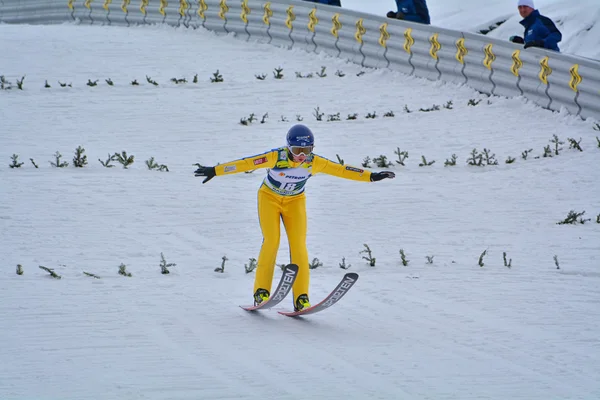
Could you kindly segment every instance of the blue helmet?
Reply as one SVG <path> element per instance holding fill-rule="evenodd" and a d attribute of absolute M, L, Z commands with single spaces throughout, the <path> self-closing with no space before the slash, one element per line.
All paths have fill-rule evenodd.
<path fill-rule="evenodd" d="M 314 136 L 311 130 L 306 126 L 301 124 L 297 124 L 290 128 L 287 134 L 287 145 L 290 147 L 310 147 L 314 146 Z"/>

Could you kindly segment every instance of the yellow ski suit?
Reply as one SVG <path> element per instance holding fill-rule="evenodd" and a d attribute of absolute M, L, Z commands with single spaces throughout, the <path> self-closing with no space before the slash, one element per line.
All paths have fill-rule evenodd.
<path fill-rule="evenodd" d="M 254 288 L 254 292 L 260 288 L 271 291 L 277 252 L 280 244 L 280 219 L 282 220 L 287 234 L 290 250 L 290 262 L 299 266 L 298 276 L 293 286 L 294 304 L 296 304 L 297 297 L 303 294 L 308 295 L 309 281 L 309 259 L 306 243 L 307 223 L 304 188 L 309 178 L 318 173 L 323 173 L 352 180 L 370 182 L 371 171 L 339 164 L 312 153 L 303 163 L 293 162 L 286 147 L 281 147 L 262 154 L 244 158 L 215 166 L 216 176 L 227 175 L 262 168 L 268 168 L 268 173 L 258 191 L 258 206 L 259 220 L 263 236 L 263 241 L 258 260 Z"/>

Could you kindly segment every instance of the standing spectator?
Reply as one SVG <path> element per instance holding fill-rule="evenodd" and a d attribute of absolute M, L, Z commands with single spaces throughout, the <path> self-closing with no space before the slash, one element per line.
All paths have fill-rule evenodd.
<path fill-rule="evenodd" d="M 562 35 L 555 25 L 552 20 L 542 15 L 535 8 L 533 0 L 518 0 L 518 9 L 520 14 L 523 19 L 519 23 L 525 27 L 524 37 L 516 36 L 511 36 L 510 41 L 517 43 L 524 44 L 524 48 L 535 47 L 545 48 L 559 52 L 558 42 L 562 41 Z"/>
<path fill-rule="evenodd" d="M 315 3 L 324 4 L 328 5 L 341 7 L 341 0 L 305 0 L 303 1 L 307 1 Z"/>
<path fill-rule="evenodd" d="M 396 0 L 396 3 L 398 10 L 397 12 L 391 11 L 387 12 L 387 17 L 397 19 L 415 22 L 430 25 L 430 18 L 426 0 Z"/>

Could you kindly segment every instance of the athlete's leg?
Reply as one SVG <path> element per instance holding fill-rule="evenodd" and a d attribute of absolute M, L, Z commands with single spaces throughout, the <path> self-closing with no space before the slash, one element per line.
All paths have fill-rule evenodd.
<path fill-rule="evenodd" d="M 280 242 L 280 234 L 281 202 L 278 198 L 279 196 L 273 193 L 268 189 L 262 187 L 258 192 L 258 212 L 260 225 L 263 236 L 263 241 L 258 259 L 254 287 L 254 294 L 258 288 L 267 289 L 270 293 L 272 284 L 277 253 Z"/>
<path fill-rule="evenodd" d="M 290 199 L 285 199 L 282 216 L 289 243 L 291 263 L 297 264 L 299 268 L 298 275 L 293 286 L 294 304 L 296 304 L 296 300 L 298 296 L 304 294 L 308 295 L 309 283 L 309 260 L 306 242 L 307 228 L 306 203 L 305 195 L 301 194 Z"/>

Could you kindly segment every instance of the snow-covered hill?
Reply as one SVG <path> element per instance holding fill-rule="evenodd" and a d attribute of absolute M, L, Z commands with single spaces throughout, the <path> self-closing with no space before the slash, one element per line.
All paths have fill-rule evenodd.
<path fill-rule="evenodd" d="M 206 32 L 164 27 L 0 26 L 4 47 L 0 68 L 12 81 L 25 75 L 24 90 L 0 91 L 0 254 L 0 400 L 165 399 L 526 399 L 600 399 L 600 269 L 600 186 L 599 151 L 593 122 L 545 111 L 521 99 L 488 98 L 468 88 L 411 78 L 389 71 L 369 70 L 328 57 L 248 43 Z M 256 214 L 256 193 L 265 171 L 216 178 L 204 185 L 193 175 L 194 163 L 215 164 L 283 145 L 285 132 L 299 117 L 315 131 L 318 154 L 354 165 L 385 154 L 398 178 L 375 183 L 360 183 L 316 175 L 308 184 L 309 255 L 324 264 L 312 272 L 310 295 L 314 303 L 327 294 L 345 272 L 338 267 L 343 258 L 361 278 L 341 303 L 311 318 L 289 319 L 272 311 L 251 315 L 237 306 L 251 301 L 254 273 L 246 274 L 243 266 L 256 257 L 262 241 Z M 70 163 L 77 146 L 84 146 L 89 164 L 83 168 L 52 168 L 56 150 Z M 99 161 L 122 150 L 136 157 L 129 169 L 103 167 Z M 471 150 L 488 151 L 498 165 L 468 166 Z M 586 224 L 557 225 L 572 210 L 585 213 Z M 563 142 L 559 155 L 540 157 L 555 135 Z M 170 172 L 149 171 L 144 162 L 152 157 Z M 362 258 L 367 243 L 377 264 L 370 268 Z M 278 263 L 288 262 L 286 237 L 282 239 Z M 339 113 L 341 121 L 314 121 L 317 107 L 326 119 Z M 160 274 L 161 252 L 172 266 L 168 275 Z M 267 120 L 244 126 L 239 121 L 252 115 Z M 409 153 L 404 167 L 396 163 L 396 151 Z M 325 65 L 327 77 L 295 78 L 322 70 Z M 63 279 L 52 279 L 39 265 L 54 269 Z M 134 275 L 129 278 L 117 275 L 121 263 Z M 274 68 L 283 68 L 284 80 L 273 79 Z M 579 141 L 583 151 L 569 148 L 569 138 Z M 9 169 L 13 153 L 24 166 Z M 218 69 L 225 82 L 209 82 Z M 455 153 L 458 158 L 456 166 L 443 166 Z M 403 267 L 399 251 L 404 251 L 409 264 Z M 224 273 L 214 272 L 226 256 Z M 15 275 L 16 264 L 23 265 L 24 275 Z M 277 309 L 290 309 L 290 298 Z M 171 79 L 188 79 L 177 85 Z"/>

